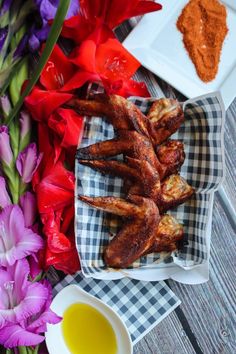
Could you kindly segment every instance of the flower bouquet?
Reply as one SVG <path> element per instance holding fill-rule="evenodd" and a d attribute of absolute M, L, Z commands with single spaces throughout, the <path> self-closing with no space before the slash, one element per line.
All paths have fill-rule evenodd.
<path fill-rule="evenodd" d="M 0 5 L 0 154 L 0 254 L 0 342 L 7 354 L 14 353 L 29 354 L 38 352 L 39 344 L 43 342 L 47 323 L 56 324 L 62 319 L 50 310 L 52 294 L 50 283 L 47 279 L 47 272 L 50 266 L 64 273 L 75 273 L 80 267 L 74 236 L 74 161 L 76 149 L 83 135 L 83 118 L 72 108 L 66 104 L 74 98 L 86 96 L 88 84 L 96 82 L 102 86 L 107 94 L 115 93 L 125 97 L 133 95 L 150 96 L 144 83 L 137 82 L 132 79 L 140 64 L 122 45 L 115 36 L 114 29 L 128 18 L 161 9 L 161 5 L 148 0 L 133 0 L 128 2 L 121 0 L 31 0 L 23 1 L 1 0 Z"/>

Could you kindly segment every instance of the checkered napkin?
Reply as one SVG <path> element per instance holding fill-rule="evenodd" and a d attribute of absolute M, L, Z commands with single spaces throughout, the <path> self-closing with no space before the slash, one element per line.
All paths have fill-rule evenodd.
<path fill-rule="evenodd" d="M 145 282 L 124 278 L 120 280 L 107 281 L 88 278 L 83 278 L 81 272 L 76 273 L 78 274 L 72 276 L 68 275 L 58 284 L 54 288 L 54 296 L 62 289 L 71 284 L 77 284 L 84 290 L 90 294 L 96 296 L 110 306 L 119 314 L 129 331 L 134 344 L 138 342 L 141 338 L 162 320 L 180 304 L 180 301 L 164 282 Z"/>
<path fill-rule="evenodd" d="M 186 157 L 184 165 L 181 170 L 181 174 L 196 190 L 195 196 L 189 201 L 175 209 L 168 212 L 179 220 L 184 226 L 184 241 L 179 251 L 173 252 L 166 262 L 169 266 L 171 262 L 187 269 L 207 261 L 206 236 L 206 229 L 208 217 L 208 207 L 211 193 L 218 188 L 223 179 L 224 173 L 223 139 L 224 107 L 220 95 L 216 92 L 198 98 L 186 101 L 184 105 L 185 117 L 185 122 L 172 138 L 184 141 Z M 77 195 L 98 196 L 123 196 L 123 180 L 117 177 L 105 176 L 90 168 L 76 163 L 77 188 L 76 193 L 76 241 L 81 263 L 82 270 L 85 276 L 103 277 L 101 273 L 108 273 L 102 257 L 104 249 L 109 242 L 110 236 L 115 234 L 119 225 L 118 219 L 114 216 L 95 209 L 78 200 Z M 86 118 L 86 125 L 85 132 L 81 147 L 112 138 L 114 134 L 113 127 L 102 118 Z M 159 253 L 153 253 L 137 260 L 130 268 L 151 267 L 164 267 L 160 262 L 164 255 Z M 154 99 L 130 98 L 140 108 L 142 112 L 147 113 Z"/>

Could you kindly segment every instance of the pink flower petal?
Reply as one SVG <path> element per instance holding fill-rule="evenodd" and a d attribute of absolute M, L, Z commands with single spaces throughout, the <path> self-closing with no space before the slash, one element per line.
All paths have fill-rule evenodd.
<path fill-rule="evenodd" d="M 19 346 L 35 346 L 39 344 L 44 341 L 44 337 L 42 336 L 28 331 L 23 328 L 18 324 L 10 324 L 1 329 L 0 334 L 0 344 L 4 345 L 7 348 L 11 348 Z"/>
<path fill-rule="evenodd" d="M 35 143 L 31 143 L 22 151 L 19 154 L 16 161 L 16 166 L 19 173 L 24 183 L 28 183 L 31 182 L 33 176 L 38 167 L 39 163 L 40 163 L 42 158 L 42 154 L 37 155 L 37 148 Z"/>
<path fill-rule="evenodd" d="M 34 194 L 30 192 L 26 192 L 23 196 L 20 197 L 20 205 L 23 212 L 24 217 L 25 221 L 25 225 L 26 227 L 30 227 L 33 225 L 36 218 L 37 210 L 36 202 L 36 198 Z"/>
<path fill-rule="evenodd" d="M 0 177 L 0 206 L 1 208 L 5 208 L 7 206 L 12 204 L 11 201 L 10 197 L 6 189 L 6 183 L 4 178 L 2 177 Z"/>
<path fill-rule="evenodd" d="M 42 308 L 47 298 L 48 293 L 44 286 L 42 284 L 35 282 L 37 283 L 31 283 L 29 282 L 30 285 L 28 285 L 25 297 L 24 298 L 16 308 L 15 306 L 14 313 L 15 311 L 17 321 L 20 321 L 29 317 L 32 315 L 36 315 Z"/>
<path fill-rule="evenodd" d="M 43 241 L 41 237 L 33 232 L 32 230 L 24 227 L 24 217 L 22 211 L 19 206 L 15 205 L 11 205 L 3 209 L 0 215 L 0 265 L 5 266 L 14 264 L 16 260 L 21 259 L 37 251 L 43 247 Z"/>
<path fill-rule="evenodd" d="M 34 332 L 35 333 L 41 333 L 46 331 L 46 323 L 54 324 L 59 323 L 62 319 L 62 318 L 55 314 L 50 308 L 50 307 L 52 300 L 52 289 L 51 285 L 48 280 L 47 281 L 46 279 L 41 282 L 48 293 L 46 302 L 45 303 L 42 309 L 40 314 L 27 326 L 27 329 Z"/>

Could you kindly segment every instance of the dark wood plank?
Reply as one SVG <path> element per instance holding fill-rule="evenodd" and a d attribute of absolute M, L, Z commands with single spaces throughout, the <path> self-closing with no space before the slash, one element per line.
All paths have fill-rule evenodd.
<path fill-rule="evenodd" d="M 231 354 L 236 353 L 236 308 L 235 297 L 236 293 L 235 280 L 235 276 L 236 260 L 235 256 L 236 246 L 236 234 L 229 223 L 226 215 L 217 198 L 216 197 L 214 205 L 211 255 L 210 266 L 210 280 L 205 284 L 193 286 L 189 286 L 170 281 L 171 288 L 182 301 L 181 307 L 188 321 L 192 330 L 196 337 L 203 352 L 209 354 Z"/>
<path fill-rule="evenodd" d="M 134 346 L 134 354 L 194 354 L 196 353 L 192 346 L 190 341 L 182 327 L 182 326 L 176 314 L 173 312 L 158 325 L 138 343 Z"/>

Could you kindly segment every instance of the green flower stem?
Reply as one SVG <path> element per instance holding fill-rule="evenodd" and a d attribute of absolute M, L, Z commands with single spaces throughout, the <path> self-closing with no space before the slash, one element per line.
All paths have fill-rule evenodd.
<path fill-rule="evenodd" d="M 27 347 L 20 346 L 18 347 L 19 353 L 20 354 L 28 354 Z"/>
<path fill-rule="evenodd" d="M 26 191 L 28 186 L 24 182 L 23 183 L 21 179 L 19 186 L 19 197 L 23 195 Z"/>
<path fill-rule="evenodd" d="M 10 83 L 9 90 L 11 99 L 13 106 L 16 104 L 19 99 L 21 95 L 21 89 L 23 84 L 28 77 L 28 60 L 24 60 L 21 64 L 18 70 L 12 78 Z M 26 26 L 22 26 L 12 39 L 11 47 L 14 49 L 17 47 L 27 30 Z"/>
<path fill-rule="evenodd" d="M 15 74 L 10 83 L 9 90 L 11 99 L 13 106 L 16 105 L 16 104 L 19 99 L 21 95 L 21 89 L 23 84 L 28 77 L 28 60 L 21 62 L 21 64 L 17 73 Z"/>
<path fill-rule="evenodd" d="M 13 203 L 16 204 L 18 203 L 19 199 L 19 193 L 20 177 L 15 167 L 15 163 L 13 161 L 12 164 L 10 166 L 5 164 L 6 163 L 2 162 L 2 168 L 8 180 L 8 185 L 12 198 Z"/>
<path fill-rule="evenodd" d="M 38 354 L 39 346 L 40 345 L 37 345 L 34 350 L 33 353 L 34 354 Z"/>
<path fill-rule="evenodd" d="M 10 140 L 13 153 L 14 159 L 15 160 L 16 160 L 19 153 L 20 135 L 19 123 L 17 122 L 13 122 L 9 127 Z"/>

